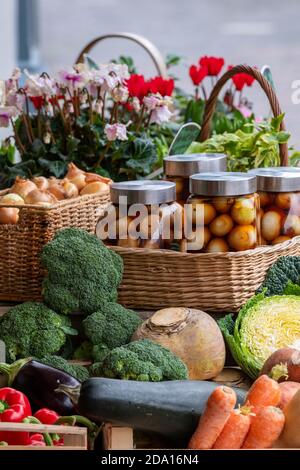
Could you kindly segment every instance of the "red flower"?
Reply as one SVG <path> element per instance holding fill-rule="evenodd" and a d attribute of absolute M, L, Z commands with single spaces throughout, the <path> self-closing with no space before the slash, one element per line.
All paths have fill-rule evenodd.
<path fill-rule="evenodd" d="M 35 108 L 35 109 L 40 110 L 44 104 L 44 97 L 42 96 L 31 96 L 33 97 L 29 97 Z"/>
<path fill-rule="evenodd" d="M 196 65 L 191 65 L 189 71 L 190 78 L 192 79 L 194 85 L 197 86 L 201 83 L 204 78 L 208 75 L 208 70 L 206 66 L 202 66 L 197 67 Z"/>
<path fill-rule="evenodd" d="M 204 56 L 199 59 L 199 62 L 200 66 L 207 67 L 208 73 L 206 73 L 210 76 L 217 76 L 220 72 L 222 68 L 224 65 L 224 60 L 223 58 L 213 57 Z"/>
<path fill-rule="evenodd" d="M 241 91 L 244 87 L 245 86 L 251 86 L 254 80 L 255 79 L 251 76 L 245 73 L 238 73 L 232 77 L 232 80 L 234 84 L 237 91 Z"/>
<path fill-rule="evenodd" d="M 159 93 L 163 96 L 171 96 L 173 92 L 174 88 L 174 80 L 172 79 L 165 79 L 159 76 L 158 76 L 151 79 L 147 82 L 149 89 L 148 91 L 155 94 L 155 93 Z"/>
<path fill-rule="evenodd" d="M 149 86 L 145 79 L 143 75 L 133 74 L 132 74 L 128 80 L 126 82 L 130 97 L 138 97 L 141 102 L 143 98 L 148 94 L 149 90 Z"/>

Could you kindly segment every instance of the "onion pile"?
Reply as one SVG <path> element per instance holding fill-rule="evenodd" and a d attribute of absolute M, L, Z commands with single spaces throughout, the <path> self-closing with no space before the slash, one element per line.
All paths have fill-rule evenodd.
<path fill-rule="evenodd" d="M 31 180 L 17 177 L 14 184 L 5 195 L 0 198 L 0 224 L 16 224 L 19 219 L 19 208 L 11 207 L 12 206 L 34 205 L 44 207 L 49 207 L 61 200 L 73 198 L 80 196 L 103 193 L 108 191 L 112 180 L 96 174 L 85 172 L 77 167 L 74 163 L 69 163 L 67 175 L 61 180 L 54 177 L 46 178 L 42 176 L 35 177 Z"/>

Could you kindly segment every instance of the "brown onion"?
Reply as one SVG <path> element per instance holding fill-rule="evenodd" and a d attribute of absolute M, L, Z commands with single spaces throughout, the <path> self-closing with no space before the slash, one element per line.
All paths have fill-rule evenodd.
<path fill-rule="evenodd" d="M 62 200 L 66 198 L 66 192 L 63 187 L 62 185 L 58 184 L 53 184 L 49 189 L 48 191 L 55 196 L 57 200 Z"/>
<path fill-rule="evenodd" d="M 112 180 L 110 178 L 104 177 L 100 175 L 93 173 L 85 173 L 86 179 L 85 178 L 86 183 L 94 182 L 95 181 L 99 181 L 107 184 L 111 184 L 112 182 Z"/>
<path fill-rule="evenodd" d="M 58 179 L 54 177 L 50 177 L 48 181 L 49 187 L 49 188 L 58 184 L 61 184 L 62 180 Z"/>
<path fill-rule="evenodd" d="M 24 199 L 25 199 L 28 194 L 32 191 L 37 189 L 37 188 L 36 184 L 29 180 L 21 178 L 22 177 L 17 177 L 14 184 L 10 190 L 11 193 L 15 193 L 19 195 Z"/>
<path fill-rule="evenodd" d="M 68 171 L 65 177 L 66 178 L 70 180 L 76 176 L 76 175 L 81 174 L 85 174 L 85 172 L 77 167 L 73 162 L 72 162 L 68 164 Z"/>
<path fill-rule="evenodd" d="M 8 193 L 3 196 L 0 201 L 1 204 L 14 205 L 23 205 L 24 203 L 24 199 L 19 195 L 15 193 Z"/>
<path fill-rule="evenodd" d="M 56 202 L 57 202 L 57 200 L 55 196 L 48 191 L 43 191 L 36 189 L 29 193 L 25 199 L 25 203 L 27 204 L 36 205 L 46 205 L 44 204 L 50 205 Z"/>
<path fill-rule="evenodd" d="M 62 183 L 62 186 L 65 192 L 66 196 L 66 198 L 70 198 L 77 197 L 78 195 L 78 190 L 77 186 L 70 181 L 66 178 Z"/>
<path fill-rule="evenodd" d="M 0 208 L 0 224 L 15 224 L 18 222 L 19 216 L 19 209 L 13 208 Z"/>
<path fill-rule="evenodd" d="M 69 181 L 77 187 L 78 191 L 81 191 L 86 185 L 86 178 L 84 174 L 85 173 L 79 173 L 72 178 L 68 178 Z"/>
<path fill-rule="evenodd" d="M 83 195 L 101 193 L 107 191 L 109 188 L 107 184 L 99 181 L 95 181 L 95 182 L 90 183 L 85 186 L 80 193 L 80 195 Z"/>
<path fill-rule="evenodd" d="M 42 176 L 38 176 L 40 177 L 34 177 L 32 181 L 36 184 L 37 188 L 41 190 L 47 190 L 49 187 L 49 180 L 46 178 Z"/>

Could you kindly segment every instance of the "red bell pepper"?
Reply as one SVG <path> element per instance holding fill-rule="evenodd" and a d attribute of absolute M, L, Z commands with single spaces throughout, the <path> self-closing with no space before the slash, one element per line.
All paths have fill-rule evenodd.
<path fill-rule="evenodd" d="M 56 412 L 51 410 L 47 408 L 43 408 L 39 410 L 34 414 L 34 417 L 38 419 L 42 424 L 46 424 L 51 425 L 55 423 L 59 418 L 60 417 Z"/>
<path fill-rule="evenodd" d="M 26 396 L 21 392 L 13 389 L 9 387 L 5 387 L 0 390 L 0 422 L 14 423 L 18 423 L 22 422 L 25 418 L 31 415 L 31 407 L 29 402 Z M 25 445 L 28 444 L 29 438 L 29 432 L 8 432 L 4 431 L 0 433 L 0 441 L 4 441 L 11 445 L 16 445 L 21 444 Z"/>
<path fill-rule="evenodd" d="M 35 433 L 37 434 L 32 434 L 29 439 L 28 445 L 33 446 L 40 446 L 45 447 L 46 445 L 43 434 Z"/>

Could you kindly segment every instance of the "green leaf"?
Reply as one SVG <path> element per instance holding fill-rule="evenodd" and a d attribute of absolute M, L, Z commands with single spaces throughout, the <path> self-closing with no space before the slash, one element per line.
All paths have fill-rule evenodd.
<path fill-rule="evenodd" d="M 64 176 L 67 170 L 67 165 L 65 162 L 61 161 L 51 161 L 44 158 L 40 158 L 38 161 L 39 165 L 45 170 L 46 170 L 46 174 L 52 175 L 56 177 L 56 178 L 60 178 Z"/>

